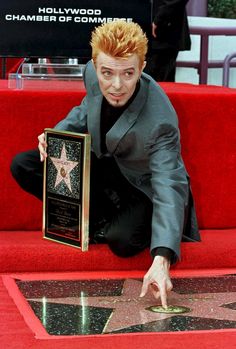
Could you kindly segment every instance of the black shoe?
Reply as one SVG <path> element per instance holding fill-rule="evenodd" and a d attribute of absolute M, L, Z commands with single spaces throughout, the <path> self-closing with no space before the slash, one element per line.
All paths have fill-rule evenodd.
<path fill-rule="evenodd" d="M 102 244 L 106 243 L 106 240 L 104 231 L 100 230 L 101 231 L 96 231 L 93 235 L 92 240 L 91 238 L 91 243 L 98 244 Z"/>
<path fill-rule="evenodd" d="M 105 220 L 104 218 L 98 222 L 91 230 L 90 237 L 90 243 L 95 244 L 99 244 L 106 243 L 105 232 L 105 228 L 107 224 L 106 218 Z"/>

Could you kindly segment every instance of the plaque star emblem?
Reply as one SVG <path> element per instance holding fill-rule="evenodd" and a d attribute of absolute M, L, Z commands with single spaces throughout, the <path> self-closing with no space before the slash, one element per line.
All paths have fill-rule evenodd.
<path fill-rule="evenodd" d="M 63 145 L 60 158 L 50 157 L 51 160 L 53 164 L 57 170 L 57 175 L 54 187 L 55 188 L 62 182 L 64 182 L 70 191 L 71 192 L 72 192 L 71 183 L 70 173 L 78 164 L 78 162 L 69 160 L 68 161 L 65 147 L 65 143 L 63 143 Z"/>
<path fill-rule="evenodd" d="M 160 327 L 163 320 L 176 316 L 186 316 L 186 314 L 168 314 L 151 312 L 148 308 L 158 302 L 150 295 L 147 295 L 143 298 L 139 298 L 142 282 L 134 279 L 125 279 L 123 287 L 122 294 L 118 296 L 85 296 L 57 298 L 47 298 L 47 303 L 59 304 L 78 305 L 82 307 L 86 307 L 107 308 L 112 309 L 111 315 L 108 319 L 102 333 L 110 333 L 121 330 L 125 328 L 137 325 L 160 321 Z M 188 315 L 192 317 L 209 319 L 228 320 L 235 321 L 235 311 L 228 308 L 222 308 L 222 305 L 235 301 L 235 292 L 221 293 L 181 294 L 172 291 L 168 297 L 169 305 L 189 307 L 191 311 Z M 31 298 L 30 301 L 42 302 L 42 299 L 36 298 Z"/>

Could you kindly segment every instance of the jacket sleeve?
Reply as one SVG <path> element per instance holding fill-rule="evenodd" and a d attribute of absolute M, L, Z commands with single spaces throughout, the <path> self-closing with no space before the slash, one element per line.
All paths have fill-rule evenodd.
<path fill-rule="evenodd" d="M 85 133 L 88 131 L 87 128 L 87 96 L 86 98 L 85 96 L 80 105 L 73 108 L 66 117 L 55 126 L 55 129 L 59 130 L 75 132 L 80 133 Z"/>
<path fill-rule="evenodd" d="M 180 11 L 184 11 L 185 7 L 188 2 L 188 0 L 154 0 L 153 15 L 153 21 L 157 26 L 159 22 L 160 23 L 166 23 L 173 20 L 175 17 L 176 13 Z"/>
<path fill-rule="evenodd" d="M 148 143 L 148 150 L 150 161 L 150 168 L 152 176 L 153 206 L 152 229 L 151 252 L 158 247 L 165 247 L 174 251 L 176 256 L 175 260 L 180 257 L 180 246 L 183 230 L 185 214 L 185 210 L 188 203 L 189 189 L 187 175 L 180 153 L 179 129 L 170 124 L 165 124 L 159 126 L 153 133 Z"/>

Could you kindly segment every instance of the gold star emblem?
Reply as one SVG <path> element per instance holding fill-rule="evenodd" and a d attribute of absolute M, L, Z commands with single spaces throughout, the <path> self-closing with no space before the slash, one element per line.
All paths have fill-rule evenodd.
<path fill-rule="evenodd" d="M 70 173 L 78 164 L 78 162 L 69 160 L 67 158 L 65 146 L 64 142 L 63 145 L 60 158 L 50 157 L 51 160 L 53 164 L 57 170 L 57 175 L 54 187 L 55 188 L 63 181 L 71 192 L 72 192 L 71 183 Z"/>

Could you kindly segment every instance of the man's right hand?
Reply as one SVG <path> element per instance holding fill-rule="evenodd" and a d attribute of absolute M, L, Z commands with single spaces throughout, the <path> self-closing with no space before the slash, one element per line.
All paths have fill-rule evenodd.
<path fill-rule="evenodd" d="M 40 154 L 40 159 L 42 162 L 46 159 L 47 155 L 46 149 L 47 147 L 46 139 L 45 138 L 45 134 L 43 133 L 39 135 L 38 138 L 39 144 L 38 142 L 38 147 Z"/>
<path fill-rule="evenodd" d="M 144 276 L 142 288 L 140 296 L 141 297 L 145 296 L 149 289 L 150 289 L 156 299 L 161 299 L 162 307 L 166 309 L 168 306 L 167 301 L 167 297 L 168 293 L 172 290 L 173 286 L 170 277 L 169 273 L 170 263 L 166 257 L 160 256 L 155 256 L 152 264 L 148 271 Z"/>

